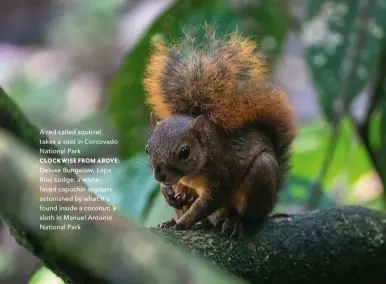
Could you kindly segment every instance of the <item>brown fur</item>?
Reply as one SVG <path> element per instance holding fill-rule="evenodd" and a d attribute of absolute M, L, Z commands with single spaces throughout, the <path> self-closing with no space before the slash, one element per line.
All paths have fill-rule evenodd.
<path fill-rule="evenodd" d="M 159 45 L 155 45 L 154 52 L 149 61 L 147 71 L 148 74 L 153 74 L 153 76 L 148 78 L 144 80 L 144 84 L 145 88 L 149 95 L 147 99 L 148 104 L 152 106 L 157 117 L 164 119 L 165 118 L 171 116 L 168 106 L 163 102 L 163 91 L 159 82 L 161 81 L 161 77 L 165 68 L 167 58 L 166 53 L 166 48 L 161 44 L 157 44 Z"/>
<path fill-rule="evenodd" d="M 180 179 L 179 183 L 189 188 L 194 188 L 199 196 L 206 193 L 204 192 L 208 191 L 208 183 L 205 177 L 201 176 L 195 176 L 194 178 L 188 177 L 184 177 Z"/>

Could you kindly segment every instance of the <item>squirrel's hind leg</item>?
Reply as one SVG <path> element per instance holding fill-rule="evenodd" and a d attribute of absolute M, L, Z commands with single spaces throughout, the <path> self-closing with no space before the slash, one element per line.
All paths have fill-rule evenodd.
<path fill-rule="evenodd" d="M 208 220 L 217 228 L 221 229 L 222 234 L 229 234 L 231 239 L 233 238 L 238 239 L 242 237 L 244 228 L 244 224 L 239 215 L 237 211 L 229 206 L 224 206 L 218 210 L 214 213 L 208 217 Z"/>
<path fill-rule="evenodd" d="M 222 231 L 221 229 L 222 234 L 229 232 L 230 234 L 230 239 L 240 239 L 243 235 L 243 233 L 245 225 L 241 218 L 237 215 L 233 215 L 226 218 L 222 224 Z"/>
<path fill-rule="evenodd" d="M 280 170 L 279 165 L 274 155 L 267 151 L 264 151 L 257 156 L 250 167 L 244 179 L 235 193 L 234 202 L 234 206 L 245 223 L 249 226 L 256 227 L 266 220 L 275 205 L 277 198 L 277 189 L 280 178 Z"/>

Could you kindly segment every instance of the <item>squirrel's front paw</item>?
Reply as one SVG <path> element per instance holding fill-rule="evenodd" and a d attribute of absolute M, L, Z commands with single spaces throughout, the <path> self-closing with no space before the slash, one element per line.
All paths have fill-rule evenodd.
<path fill-rule="evenodd" d="M 171 186 L 167 186 L 161 185 L 160 189 L 167 203 L 174 208 L 182 210 L 182 206 L 179 203 L 175 197 L 175 193 L 172 187 Z"/>
<path fill-rule="evenodd" d="M 183 193 L 177 193 L 174 197 L 176 201 L 178 206 L 182 208 L 182 207 L 187 205 L 190 206 L 194 201 L 194 197 L 189 195 L 185 192 L 181 192 Z"/>
<path fill-rule="evenodd" d="M 172 227 L 175 226 L 176 222 L 175 219 L 171 218 L 173 219 L 171 219 L 167 221 L 163 222 L 156 227 L 167 229 Z"/>

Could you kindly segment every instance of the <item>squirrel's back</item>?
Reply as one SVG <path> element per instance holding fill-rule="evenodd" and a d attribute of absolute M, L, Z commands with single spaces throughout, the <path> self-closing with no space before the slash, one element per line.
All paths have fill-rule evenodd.
<path fill-rule="evenodd" d="M 214 31 L 208 31 L 203 42 L 195 42 L 193 37 L 187 36 L 181 43 L 169 46 L 160 42 L 156 44 L 149 61 L 144 81 L 144 86 L 147 93 L 147 101 L 156 116 L 162 119 L 177 114 L 196 116 L 203 114 L 226 131 L 234 131 L 247 125 L 256 124 L 270 137 L 283 171 L 287 169 L 288 152 L 296 133 L 296 128 L 291 107 L 284 92 L 275 87 L 267 81 L 265 62 L 258 53 L 256 43 L 235 33 L 229 35 L 222 39 L 216 38 Z"/>

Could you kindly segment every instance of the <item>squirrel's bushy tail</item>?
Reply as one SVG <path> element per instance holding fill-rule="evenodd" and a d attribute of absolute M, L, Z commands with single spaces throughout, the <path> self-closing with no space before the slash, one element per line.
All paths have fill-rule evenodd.
<path fill-rule="evenodd" d="M 214 30 L 207 32 L 203 42 L 195 42 L 194 37 L 187 35 L 185 40 L 178 44 L 167 46 L 162 43 L 157 43 L 150 58 L 144 80 L 144 86 L 147 93 L 147 102 L 158 118 L 163 119 L 174 114 L 182 114 L 194 116 L 204 114 L 218 125 L 228 131 L 237 130 L 248 124 L 256 123 L 270 136 L 273 143 L 283 171 L 286 172 L 289 147 L 294 139 L 296 130 L 291 107 L 284 92 L 276 88 L 267 81 L 266 76 L 265 62 L 258 53 L 256 43 L 235 33 L 229 35 L 222 39 L 216 38 Z"/>

